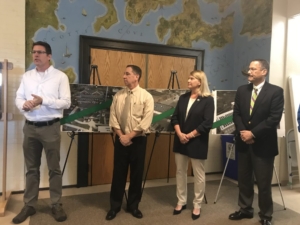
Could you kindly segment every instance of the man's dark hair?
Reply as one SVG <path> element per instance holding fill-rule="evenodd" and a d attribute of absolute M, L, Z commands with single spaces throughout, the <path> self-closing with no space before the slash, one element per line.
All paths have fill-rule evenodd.
<path fill-rule="evenodd" d="M 140 81 L 142 75 L 142 71 L 141 68 L 135 65 L 127 65 L 126 68 L 130 67 L 131 68 L 132 68 L 133 73 L 139 75 L 139 77 L 138 81 Z"/>
<path fill-rule="evenodd" d="M 39 45 L 45 47 L 45 50 L 47 55 L 52 54 L 51 46 L 46 42 L 40 41 L 36 41 L 38 42 L 34 42 L 32 46 L 32 48 L 33 50 L 34 46 Z"/>
<path fill-rule="evenodd" d="M 255 61 L 259 62 L 262 69 L 266 69 L 267 71 L 267 75 L 269 72 L 269 64 L 266 60 L 262 59 L 255 59 L 253 60 L 252 61 L 252 62 Z"/>

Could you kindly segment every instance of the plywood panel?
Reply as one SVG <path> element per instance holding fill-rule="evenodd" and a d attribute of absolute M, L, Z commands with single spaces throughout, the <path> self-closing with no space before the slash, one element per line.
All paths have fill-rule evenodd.
<path fill-rule="evenodd" d="M 142 70 L 142 76 L 140 82 L 140 87 L 145 87 L 145 76 L 146 66 L 145 59 L 146 55 L 144 54 L 128 52 L 117 51 L 98 49 L 91 49 L 91 65 L 97 65 L 99 73 L 100 79 L 102 85 L 119 86 L 124 86 L 123 78 L 123 74 L 127 65 L 132 64 L 139 66 Z M 90 79 L 92 84 L 92 76 Z M 97 78 L 96 80 L 96 84 L 98 84 Z"/>
<path fill-rule="evenodd" d="M 177 71 L 177 75 L 179 83 L 180 89 L 187 89 L 187 82 L 189 74 L 193 69 L 194 71 L 196 61 L 192 58 L 184 58 L 168 56 L 156 55 L 148 55 L 148 84 L 147 88 L 167 88 L 168 86 L 169 80 L 171 76 L 171 71 Z M 178 89 L 178 85 L 174 76 L 174 89 Z M 171 83 L 169 88 L 172 88 L 172 81 Z"/>
<path fill-rule="evenodd" d="M 174 155 L 173 150 L 172 152 L 173 146 L 173 140 L 174 136 L 175 135 L 171 134 L 171 141 L 169 142 L 170 135 L 168 134 L 160 134 L 158 138 L 157 136 L 156 143 L 154 149 L 153 148 L 153 144 L 155 139 L 155 134 L 150 134 L 147 139 L 147 146 L 145 164 L 145 173 L 150 162 L 150 164 L 148 173 L 147 178 L 148 180 L 152 179 L 156 179 L 167 178 L 168 176 L 168 161 L 170 162 L 169 173 L 169 178 L 171 178 L 175 177 L 176 173 L 176 169 Z M 150 161 L 150 160 L 152 149 L 153 149 L 153 151 L 151 162 Z M 170 155 L 169 152 L 169 146 L 170 148 Z"/>

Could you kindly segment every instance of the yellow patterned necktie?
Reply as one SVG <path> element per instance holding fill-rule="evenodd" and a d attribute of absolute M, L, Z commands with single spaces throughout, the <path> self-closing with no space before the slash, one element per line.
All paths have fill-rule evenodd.
<path fill-rule="evenodd" d="M 255 102 L 257 98 L 257 93 L 258 89 L 256 88 L 255 87 L 251 97 L 250 110 L 250 114 L 251 116 L 252 112 Z"/>

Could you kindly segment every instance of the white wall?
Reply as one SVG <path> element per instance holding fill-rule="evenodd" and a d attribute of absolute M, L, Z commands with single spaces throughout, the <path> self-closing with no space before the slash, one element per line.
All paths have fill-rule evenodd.
<path fill-rule="evenodd" d="M 292 114 L 289 85 L 288 87 L 288 77 L 293 74 L 300 74 L 300 67 L 299 56 L 297 56 L 300 50 L 300 46 L 299 42 L 300 38 L 298 34 L 300 24 L 296 25 L 292 25 L 295 23 L 289 18 L 293 15 L 300 13 L 300 0 L 289 0 L 285 1 L 279 0 L 273 0 L 273 16 L 271 48 L 270 73 L 269 82 L 284 88 L 285 104 L 285 112 L 284 116 L 286 132 L 293 127 L 293 117 L 295 120 L 295 113 Z M 279 174 L 280 180 L 288 180 L 286 147 L 285 142 L 285 138 L 279 138 L 279 143 L 280 151 L 278 156 L 275 161 L 276 168 L 279 169 Z"/>
<path fill-rule="evenodd" d="M 22 147 L 23 135 L 22 130 L 24 122 L 24 118 L 14 105 L 15 93 L 20 83 L 22 75 L 25 71 L 25 0 L 18 0 L 18 2 L 7 0 L 0 0 L 0 53 L 0 61 L 7 59 L 14 64 L 14 69 L 9 71 L 8 100 L 8 111 L 14 114 L 14 119 L 8 123 L 8 141 L 7 184 L 7 190 L 15 191 L 24 189 L 25 182 L 24 177 L 25 172 L 24 165 L 24 160 Z M 63 180 L 63 185 L 71 185 L 77 183 L 77 147 L 76 140 L 71 151 Z M 62 134 L 61 153 L 61 166 L 63 166 L 67 151 L 70 139 L 65 133 Z M 44 154 L 41 167 L 41 187 L 48 187 L 48 173 Z M 0 122 L 0 191 L 2 191 L 2 164 L 3 122 Z"/>

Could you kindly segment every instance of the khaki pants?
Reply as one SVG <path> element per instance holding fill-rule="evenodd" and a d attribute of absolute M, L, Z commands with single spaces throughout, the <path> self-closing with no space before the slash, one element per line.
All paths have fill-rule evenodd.
<path fill-rule="evenodd" d="M 38 198 L 40 177 L 40 170 L 42 150 L 44 149 L 47 161 L 48 168 L 49 172 L 49 183 L 50 197 L 52 205 L 59 203 L 61 198 L 62 192 L 62 176 L 59 163 L 60 159 L 60 124 L 61 123 L 57 122 L 49 126 L 38 127 L 33 125 L 25 124 L 23 130 L 24 135 L 23 148 L 24 155 L 26 168 L 27 169 L 26 176 L 26 186 L 24 194 L 24 200 L 25 204 L 34 207 L 36 203 Z"/>
<path fill-rule="evenodd" d="M 204 163 L 205 165 L 205 160 L 196 159 L 190 158 L 189 157 L 178 153 L 175 153 L 176 173 L 177 191 L 178 205 L 185 205 L 187 202 L 187 177 L 188 163 L 189 159 L 191 159 L 194 177 L 194 197 L 193 204 L 194 208 L 201 208 L 201 203 L 202 203 L 205 191 L 205 170 Z"/>

